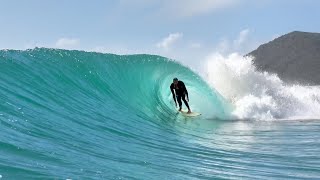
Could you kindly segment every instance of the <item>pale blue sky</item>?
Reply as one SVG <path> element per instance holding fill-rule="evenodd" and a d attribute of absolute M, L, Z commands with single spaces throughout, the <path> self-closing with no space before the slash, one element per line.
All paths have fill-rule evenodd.
<path fill-rule="evenodd" d="M 0 0 L 0 48 L 19 49 L 31 48 L 35 46 L 41 46 L 59 48 L 91 50 L 123 54 L 140 53 L 149 53 L 158 54 L 182 60 L 190 61 L 216 51 L 223 53 L 238 52 L 244 54 L 252 50 L 262 43 L 269 41 L 278 36 L 295 30 L 316 32 L 320 32 L 320 1 L 312 0 L 179 0 L 86 0 L 30 0 L 26 1 L 16 0 Z"/>

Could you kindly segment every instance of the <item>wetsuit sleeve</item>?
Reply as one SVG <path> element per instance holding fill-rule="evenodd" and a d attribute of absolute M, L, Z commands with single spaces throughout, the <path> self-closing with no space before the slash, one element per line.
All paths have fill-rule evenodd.
<path fill-rule="evenodd" d="M 184 83 L 182 81 L 182 85 L 185 93 L 189 101 L 188 93 L 187 89 Z"/>
<path fill-rule="evenodd" d="M 174 91 L 173 84 L 171 84 L 170 88 L 173 98 L 176 104 L 176 97 Z"/>

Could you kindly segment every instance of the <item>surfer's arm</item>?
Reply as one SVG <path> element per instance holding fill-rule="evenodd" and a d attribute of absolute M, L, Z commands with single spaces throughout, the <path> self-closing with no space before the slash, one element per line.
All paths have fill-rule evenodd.
<path fill-rule="evenodd" d="M 172 86 L 170 86 L 170 89 L 174 100 L 175 104 L 177 104 L 176 101 L 176 97 Z"/>
<path fill-rule="evenodd" d="M 183 84 L 184 92 L 189 102 L 188 92 L 186 87 L 184 83 Z"/>
<path fill-rule="evenodd" d="M 185 89 L 186 96 L 188 100 L 189 102 L 189 98 L 187 89 L 185 87 Z"/>

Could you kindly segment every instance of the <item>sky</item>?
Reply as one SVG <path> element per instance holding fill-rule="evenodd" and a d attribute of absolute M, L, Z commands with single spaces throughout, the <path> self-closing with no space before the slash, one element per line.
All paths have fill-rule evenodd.
<path fill-rule="evenodd" d="M 82 50 L 121 54 L 156 54 L 179 60 L 191 65 L 196 63 L 210 54 L 216 52 L 223 54 L 235 52 L 243 55 L 252 51 L 260 45 L 292 31 L 320 32 L 320 1 L 312 0 L 89 0 L 30 0 L 26 1 L 16 0 L 0 0 L 0 49 L 25 49 L 37 47 L 43 47 Z"/>

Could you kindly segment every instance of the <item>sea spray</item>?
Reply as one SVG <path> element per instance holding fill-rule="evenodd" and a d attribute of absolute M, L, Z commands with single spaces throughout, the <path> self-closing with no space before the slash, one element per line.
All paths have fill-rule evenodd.
<path fill-rule="evenodd" d="M 209 84 L 217 90 L 224 97 L 233 104 L 233 110 L 232 114 L 237 118 L 242 119 L 257 119 L 261 120 L 284 119 L 315 119 L 320 118 L 320 88 L 315 86 L 314 87 L 298 85 L 288 84 L 279 79 L 277 75 L 266 72 L 258 72 L 253 64 L 253 57 L 243 57 L 236 53 L 226 56 L 216 53 L 209 56 L 206 60 L 205 78 Z"/>

